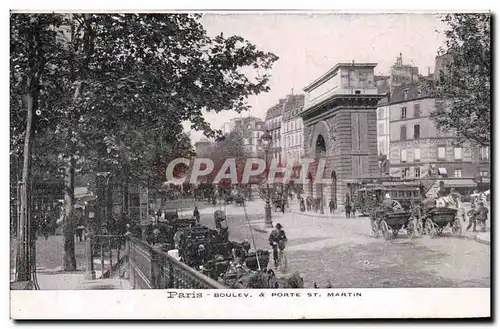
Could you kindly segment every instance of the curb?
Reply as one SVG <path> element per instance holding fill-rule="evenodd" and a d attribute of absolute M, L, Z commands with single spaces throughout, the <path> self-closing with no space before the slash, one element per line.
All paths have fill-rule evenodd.
<path fill-rule="evenodd" d="M 270 232 L 268 229 L 264 229 L 259 227 L 253 226 L 251 226 L 254 231 L 261 233 L 266 233 L 266 234 Z"/>
<path fill-rule="evenodd" d="M 301 215 L 308 217 L 320 218 L 325 219 L 332 219 L 332 217 L 336 215 L 340 215 L 343 216 L 343 213 L 339 213 L 329 214 L 328 215 L 324 214 L 324 215 L 313 213 L 301 212 L 293 210 L 291 212 L 296 214 Z M 352 219 L 365 218 L 369 218 L 366 216 L 361 216 L 357 214 L 355 218 L 350 218 Z"/>
<path fill-rule="evenodd" d="M 331 218 L 326 215 L 324 215 L 313 213 L 302 212 L 293 210 L 291 212 L 299 215 L 303 215 L 309 217 L 321 218 L 325 219 L 329 219 Z"/>
<path fill-rule="evenodd" d="M 476 235 L 475 238 L 476 241 L 482 244 L 489 245 L 491 244 L 491 241 L 486 239 L 481 238 L 479 235 Z"/>

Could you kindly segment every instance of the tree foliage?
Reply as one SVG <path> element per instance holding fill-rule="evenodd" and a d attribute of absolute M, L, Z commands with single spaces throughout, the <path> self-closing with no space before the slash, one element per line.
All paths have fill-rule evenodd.
<path fill-rule="evenodd" d="M 447 23 L 450 28 L 445 32 L 446 38 L 446 48 L 443 52 L 442 58 L 444 63 L 441 72 L 435 72 L 441 77 L 437 82 L 437 96 L 450 106 L 445 110 L 434 112 L 433 118 L 439 128 L 443 130 L 455 132 L 461 142 L 468 140 L 481 145 L 486 146 L 490 144 L 491 118 L 491 26 L 491 14 L 448 14 L 442 20 Z"/>
<path fill-rule="evenodd" d="M 191 149 L 189 138 L 182 131 L 182 123 L 190 120 L 192 129 L 203 131 L 207 137 L 216 137 L 220 132 L 213 129 L 203 116 L 202 112 L 242 111 L 248 108 L 246 97 L 268 91 L 269 71 L 277 58 L 274 54 L 261 51 L 241 37 L 220 35 L 214 38 L 209 37 L 202 25 L 200 15 L 181 14 L 12 14 L 11 20 L 11 153 L 13 161 L 24 152 L 21 147 L 25 130 L 26 112 L 22 97 L 24 90 L 23 83 L 27 78 L 26 50 L 23 46 L 23 31 L 30 27 L 30 20 L 36 19 L 45 22 L 41 30 L 44 70 L 40 77 L 39 104 L 34 124 L 35 148 L 33 154 L 39 175 L 53 178 L 61 174 L 61 168 L 76 163 L 78 174 L 94 173 L 103 169 L 112 173 L 115 180 L 143 184 L 163 179 L 166 165 L 173 157 L 190 155 Z M 256 73 L 253 79 L 247 75 L 248 67 Z M 75 176 L 70 169 L 66 174 Z"/>

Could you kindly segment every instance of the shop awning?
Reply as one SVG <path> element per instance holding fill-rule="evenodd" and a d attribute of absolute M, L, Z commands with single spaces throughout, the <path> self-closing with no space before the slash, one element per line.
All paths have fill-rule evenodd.
<path fill-rule="evenodd" d="M 447 175 L 447 172 L 446 168 L 438 168 L 438 175 Z"/>
<path fill-rule="evenodd" d="M 469 187 L 473 188 L 477 186 L 477 184 L 471 179 L 453 179 L 449 180 L 444 180 L 444 187 L 447 188 L 456 188 L 465 187 L 465 188 Z"/>

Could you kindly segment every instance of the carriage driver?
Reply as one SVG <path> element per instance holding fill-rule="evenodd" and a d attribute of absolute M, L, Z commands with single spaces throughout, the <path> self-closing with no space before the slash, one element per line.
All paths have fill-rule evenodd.
<path fill-rule="evenodd" d="M 387 210 L 395 211 L 401 209 L 401 205 L 396 201 L 392 199 L 390 193 L 386 193 L 382 204 L 384 209 L 389 209 Z"/>

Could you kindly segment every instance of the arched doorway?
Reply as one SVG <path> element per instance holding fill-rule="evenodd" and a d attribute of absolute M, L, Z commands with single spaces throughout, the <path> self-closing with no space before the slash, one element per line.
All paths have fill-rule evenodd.
<path fill-rule="evenodd" d="M 331 177 L 332 181 L 331 190 L 331 200 L 335 201 L 334 202 L 334 209 L 337 209 L 337 176 L 335 171 L 332 171 Z"/>
<path fill-rule="evenodd" d="M 317 137 L 315 147 L 315 153 L 316 163 L 320 158 L 324 158 L 326 155 L 326 143 L 324 138 L 320 133 Z M 319 205 L 324 206 L 325 202 L 324 197 L 324 187 L 321 183 L 317 183 L 316 186 L 316 192 L 315 199 L 320 199 L 321 203 Z"/>

